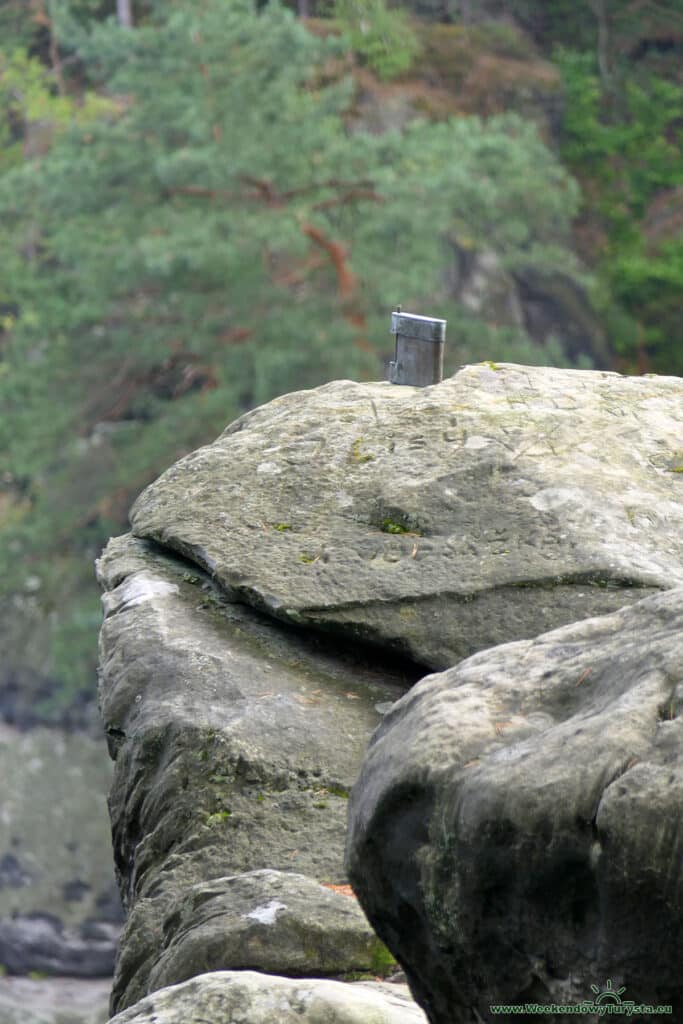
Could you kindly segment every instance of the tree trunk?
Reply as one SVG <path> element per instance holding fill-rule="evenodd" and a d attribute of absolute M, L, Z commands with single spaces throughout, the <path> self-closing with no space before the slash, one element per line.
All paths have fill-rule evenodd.
<path fill-rule="evenodd" d="M 131 4 L 131 0 L 117 0 L 117 17 L 120 25 L 126 28 L 133 28 L 133 20 Z"/>
<path fill-rule="evenodd" d="M 598 35 L 597 55 L 600 74 L 604 86 L 608 89 L 611 83 L 611 76 L 609 54 L 609 24 L 606 0 L 590 0 L 590 6 L 597 21 Z"/>
<path fill-rule="evenodd" d="M 62 72 L 60 55 L 54 25 L 52 3 L 45 4 L 44 0 L 35 0 L 31 5 L 34 23 L 46 27 L 48 32 L 50 60 L 59 95 L 66 95 L 66 88 Z"/>
<path fill-rule="evenodd" d="M 50 19 L 49 26 L 49 46 L 50 58 L 59 94 L 63 96 L 67 93 L 62 72 L 59 52 L 57 40 L 52 19 Z"/>
<path fill-rule="evenodd" d="M 304 18 L 309 17 L 309 0 L 298 0 L 298 13 L 299 17 Z"/>

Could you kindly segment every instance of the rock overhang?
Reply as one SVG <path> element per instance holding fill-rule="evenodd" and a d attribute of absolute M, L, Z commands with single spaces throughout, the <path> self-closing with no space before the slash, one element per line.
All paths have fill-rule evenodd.
<path fill-rule="evenodd" d="M 102 708 L 117 766 L 111 804 L 117 865 L 131 905 L 111 1007 L 127 1006 L 145 992 L 159 958 L 158 931 L 171 904 L 182 906 L 191 887 L 230 873 L 271 868 L 339 879 L 347 798 L 370 733 L 378 723 L 351 806 L 357 838 L 372 821 L 384 782 L 367 767 L 398 720 L 433 684 L 427 677 L 388 710 L 422 672 L 499 656 L 569 622 L 607 622 L 622 607 L 682 585 L 683 382 L 669 378 L 626 378 L 611 374 L 481 363 L 430 389 L 339 382 L 280 398 L 232 423 L 216 441 L 181 460 L 141 495 L 130 515 L 135 536 L 115 539 L 98 563 L 107 612 L 101 640 Z M 576 724 L 566 708 L 511 708 L 508 717 L 480 718 L 458 771 L 513 777 L 526 743 L 532 760 L 540 736 L 558 737 Z M 375 887 L 386 894 L 389 875 L 407 895 L 435 813 L 442 820 L 447 811 L 428 790 L 428 764 L 411 777 L 410 742 L 397 745 L 396 779 L 408 772 L 389 802 L 399 857 L 381 864 Z M 595 775 L 589 743 L 582 757 L 588 780 L 578 810 L 585 818 L 612 776 L 628 788 L 637 773 L 613 735 L 616 751 Z M 363 899 L 371 921 L 395 950 L 400 930 L 428 948 L 433 938 L 404 898 L 397 922 Z M 430 719 L 433 737 L 451 744 L 434 762 L 446 775 L 455 754 L 452 725 L 438 707 Z M 506 858 L 513 836 L 514 815 L 504 808 L 503 825 L 493 836 Z M 589 692 L 599 678 L 581 665 L 567 693 Z M 439 865 L 451 869 L 447 851 L 432 861 L 432 905 L 440 904 Z M 543 657 L 573 659 L 571 643 L 561 639 Z M 526 978 L 528 965 L 502 959 L 500 968 Z M 552 839 L 556 823 L 543 820 L 532 832 Z M 399 660 L 391 680 L 389 650 L 407 653 L 413 661 Z M 380 646 L 379 657 L 361 654 L 359 638 Z M 602 794 L 600 812 L 607 823 L 611 804 Z M 298 830 L 310 838 L 305 850 L 293 837 Z M 429 999 L 419 977 L 415 992 Z"/>
<path fill-rule="evenodd" d="M 338 381 L 313 390 L 285 395 L 237 420 L 214 442 L 180 460 L 140 495 L 131 512 L 133 533 L 173 549 L 207 569 L 229 596 L 294 624 L 334 631 L 402 651 L 429 668 L 444 668 L 479 649 L 540 632 L 579 618 L 609 611 L 661 589 L 683 583 L 683 504 L 680 500 L 683 458 L 683 382 L 673 377 L 630 378 L 611 373 L 493 364 L 470 365 L 440 384 L 424 388 Z"/>
<path fill-rule="evenodd" d="M 414 666 L 384 657 L 381 668 L 362 650 L 304 633 L 229 599 L 202 569 L 149 542 L 128 535 L 111 540 L 98 562 L 98 576 L 104 590 L 105 617 L 100 634 L 100 710 L 115 768 L 109 803 L 116 870 L 128 915 L 117 961 L 112 997 L 112 1013 L 138 1000 L 156 983 L 155 966 L 162 955 L 165 916 L 208 880 L 266 869 L 307 874 L 309 878 L 336 884 L 346 882 L 342 862 L 348 796 L 369 737 L 385 710 L 419 677 Z M 224 966 L 229 966 L 233 955 L 213 942 L 222 927 L 219 922 L 192 940 L 201 960 L 210 945 Z M 368 932 L 369 968 L 375 946 Z"/>

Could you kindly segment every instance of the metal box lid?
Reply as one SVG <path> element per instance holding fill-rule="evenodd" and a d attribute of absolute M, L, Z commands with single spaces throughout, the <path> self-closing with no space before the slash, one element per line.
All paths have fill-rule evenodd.
<path fill-rule="evenodd" d="M 391 318 L 391 333 L 428 342 L 445 342 L 446 320 L 411 314 L 400 311 L 393 311 Z"/>

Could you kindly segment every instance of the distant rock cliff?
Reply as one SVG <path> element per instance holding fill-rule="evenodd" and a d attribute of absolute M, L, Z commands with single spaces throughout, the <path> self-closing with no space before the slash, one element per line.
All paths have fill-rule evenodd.
<path fill-rule="evenodd" d="M 106 609 L 101 638 L 101 709 L 116 772 L 110 801 L 116 865 L 128 915 L 111 1003 L 121 1021 L 180 1020 L 190 992 L 195 1004 L 229 1007 L 235 969 L 296 978 L 328 977 L 346 993 L 350 978 L 390 972 L 391 961 L 348 896 L 324 887 L 346 881 L 342 860 L 348 799 L 372 732 L 384 736 L 431 682 L 406 692 L 428 671 L 495 656 L 496 645 L 524 641 L 551 679 L 558 654 L 536 636 L 596 616 L 619 629 L 672 588 L 683 587 L 683 382 L 672 378 L 623 378 L 613 374 L 481 363 L 430 389 L 339 382 L 277 399 L 234 423 L 216 441 L 181 460 L 141 495 L 130 514 L 134 534 L 111 541 L 97 567 Z M 440 943 L 424 901 L 457 915 L 459 906 L 439 871 L 423 877 L 436 803 L 404 802 L 394 835 L 373 828 L 372 806 L 382 807 L 391 774 L 411 773 L 415 755 L 408 734 L 400 734 L 394 769 L 373 774 L 377 738 L 352 799 L 350 862 L 355 887 L 373 924 L 401 961 L 432 1022 L 465 1022 L 476 1000 L 464 990 L 444 1017 L 435 1005 L 430 967 L 414 961 L 411 942 Z M 516 743 L 511 724 L 527 711 L 515 704 L 492 711 L 493 740 L 472 716 L 473 761 Z M 429 763 L 451 765 L 460 729 L 435 706 L 424 720 Z M 413 1021 L 416 1008 L 393 1002 L 377 1021 Z M 597 699 L 587 653 L 577 672 L 588 700 Z M 504 944 L 506 912 L 486 923 L 488 940 Z M 536 820 L 519 817 L 515 842 L 525 850 Z M 555 816 L 541 837 L 551 871 Z M 497 963 L 514 978 L 523 968 L 503 952 Z M 583 793 L 583 778 L 570 767 L 572 792 Z M 486 857 L 488 832 L 471 855 Z M 472 943 L 470 970 L 477 977 L 477 946 Z M 553 745 L 542 770 L 553 776 Z M 620 682 L 637 706 L 642 695 Z M 142 998 L 178 981 L 182 986 Z"/>
<path fill-rule="evenodd" d="M 0 966 L 9 975 L 41 974 L 87 978 L 110 977 L 121 923 L 121 911 L 111 866 L 111 851 L 104 796 L 111 782 L 111 771 L 98 739 L 57 729 L 38 728 L 23 732 L 2 723 L 0 727 L 0 777 L 3 781 L 2 812 L 0 819 Z M 0 1021 L 12 1020 L 0 994 Z M 25 999 L 18 1001 L 25 1013 Z"/>

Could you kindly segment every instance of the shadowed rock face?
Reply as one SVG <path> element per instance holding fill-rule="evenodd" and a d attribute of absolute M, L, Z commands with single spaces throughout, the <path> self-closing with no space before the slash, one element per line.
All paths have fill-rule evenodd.
<path fill-rule="evenodd" d="M 329 629 L 398 649 L 431 668 L 445 668 L 482 647 L 525 637 L 586 616 L 603 613 L 683 581 L 683 510 L 679 467 L 683 462 L 683 382 L 672 378 L 627 378 L 612 374 L 523 367 L 468 366 L 444 383 L 424 389 L 343 382 L 280 398 L 234 423 L 217 441 L 184 458 L 144 491 L 131 510 L 134 534 L 173 548 L 207 569 L 228 594 L 293 624 Z"/>
<path fill-rule="evenodd" d="M 493 1020 L 488 1007 L 493 1003 L 578 1002 L 591 997 L 591 984 L 611 978 L 616 988 L 623 984 L 637 1003 L 683 1005 L 683 984 L 677 952 L 683 911 L 681 812 L 683 805 L 683 673 L 683 589 L 676 589 L 606 616 L 574 624 L 536 638 L 483 651 L 443 674 L 426 677 L 392 708 L 373 737 L 349 806 L 348 864 L 351 881 L 371 922 L 403 964 L 415 994 L 433 1024 L 463 1024 Z"/>
<path fill-rule="evenodd" d="M 115 863 L 128 914 L 113 982 L 112 1011 L 129 1005 L 157 984 L 149 977 L 175 929 L 169 922 L 185 899 L 194 902 L 196 885 L 257 869 L 303 873 L 321 882 L 344 883 L 343 855 L 347 799 L 368 740 L 383 713 L 419 676 L 414 666 L 384 661 L 380 668 L 363 653 L 317 641 L 226 599 L 205 573 L 143 541 L 124 536 L 111 541 L 97 566 L 104 593 L 105 618 L 100 637 L 101 711 L 115 767 L 110 802 Z M 216 962 L 216 939 L 235 926 L 228 904 L 217 909 L 207 933 L 200 901 L 182 925 L 198 962 L 204 954 L 215 968 L 232 966 L 227 938 L 222 962 Z M 360 923 L 350 944 L 340 931 L 327 953 L 327 967 L 336 956 L 336 973 L 377 968 L 377 945 L 366 925 Z M 183 958 L 166 951 L 160 985 L 184 978 Z M 309 947 L 318 943 L 312 921 L 306 937 Z M 309 973 L 300 964 L 290 963 L 291 973 Z M 259 958 L 243 966 L 264 966 Z"/>

